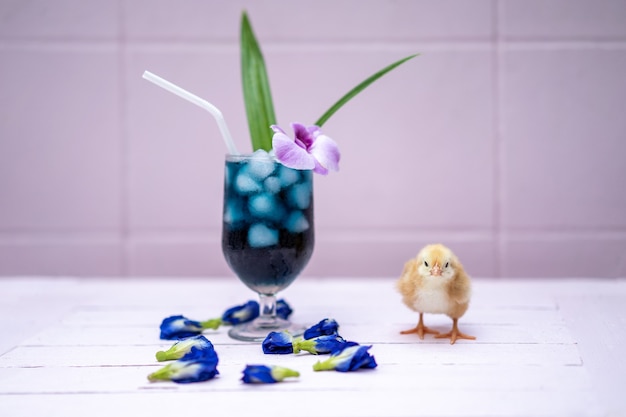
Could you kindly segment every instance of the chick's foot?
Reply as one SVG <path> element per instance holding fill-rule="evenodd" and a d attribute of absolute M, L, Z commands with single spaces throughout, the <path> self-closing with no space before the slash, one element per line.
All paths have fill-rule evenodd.
<path fill-rule="evenodd" d="M 450 338 L 450 344 L 454 344 L 458 339 L 475 340 L 476 338 L 475 336 L 471 336 L 463 333 L 458 329 L 457 319 L 453 319 L 453 326 L 451 331 L 444 334 L 439 334 L 435 335 L 435 338 Z"/>
<path fill-rule="evenodd" d="M 423 325 L 423 316 L 424 315 L 420 314 L 420 318 L 418 323 L 416 327 L 408 330 L 401 331 L 400 333 L 403 334 L 410 334 L 414 333 L 418 334 L 419 338 L 423 340 L 425 334 L 432 334 L 437 335 L 440 333 L 437 331 L 429 328 Z"/>

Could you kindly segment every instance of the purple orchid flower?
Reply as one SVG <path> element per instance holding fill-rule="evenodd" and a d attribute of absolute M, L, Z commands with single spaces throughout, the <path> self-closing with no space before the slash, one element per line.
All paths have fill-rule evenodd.
<path fill-rule="evenodd" d="M 329 170 L 338 171 L 339 167 L 340 153 L 337 144 L 329 137 L 323 134 L 318 126 L 307 126 L 297 123 L 292 123 L 292 128 L 295 135 L 294 139 L 289 138 L 282 128 L 276 125 L 270 126 L 274 132 L 272 144 L 277 160 L 287 167 L 302 170 L 314 170 L 317 174 L 327 175 Z"/>

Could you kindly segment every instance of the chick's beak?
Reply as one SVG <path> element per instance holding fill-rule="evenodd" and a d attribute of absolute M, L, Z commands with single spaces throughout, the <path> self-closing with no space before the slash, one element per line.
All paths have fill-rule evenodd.
<path fill-rule="evenodd" d="M 436 264 L 431 269 L 431 275 L 434 276 L 441 276 L 442 274 L 442 270 L 440 266 Z"/>

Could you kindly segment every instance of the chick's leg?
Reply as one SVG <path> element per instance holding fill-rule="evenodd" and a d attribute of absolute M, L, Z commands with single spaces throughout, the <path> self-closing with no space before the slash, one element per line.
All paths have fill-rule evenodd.
<path fill-rule="evenodd" d="M 416 327 L 415 328 L 399 332 L 402 334 L 406 334 L 417 333 L 420 339 L 424 339 L 424 334 L 433 334 L 438 335 L 439 332 L 428 328 L 428 327 L 424 326 L 423 321 L 423 313 L 420 313 L 419 317 L 419 321 Z"/>
<path fill-rule="evenodd" d="M 447 333 L 443 334 L 437 334 L 434 338 L 450 338 L 450 344 L 454 344 L 457 339 L 461 339 L 474 340 L 477 338 L 476 337 L 465 334 L 459 331 L 457 321 L 458 323 L 458 319 L 454 318 L 453 321 L 453 326 L 451 331 Z"/>

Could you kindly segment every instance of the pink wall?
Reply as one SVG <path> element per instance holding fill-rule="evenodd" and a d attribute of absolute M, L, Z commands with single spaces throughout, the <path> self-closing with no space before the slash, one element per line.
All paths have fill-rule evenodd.
<path fill-rule="evenodd" d="M 626 277 L 626 0 L 451 0 L 439 1 L 395 0 L 242 1 L 98 0 L 1 0 L 0 11 L 0 274 L 161 275 L 230 275 L 219 248 L 224 145 L 210 115 L 140 78 L 146 68 L 212 101 L 222 109 L 240 149 L 250 149 L 239 80 L 238 33 L 240 11 L 247 8 L 266 55 L 279 122 L 286 127 L 291 121 L 312 122 L 340 95 L 385 64 L 417 51 L 423 55 L 386 76 L 334 116 L 324 130 L 340 144 L 343 156 L 340 174 L 316 178 L 316 252 L 305 274 L 312 276 L 398 276 L 403 264 L 426 242 L 442 241 L 454 249 L 472 275 L 491 277 L 593 276 Z"/>

